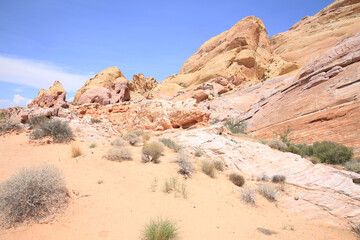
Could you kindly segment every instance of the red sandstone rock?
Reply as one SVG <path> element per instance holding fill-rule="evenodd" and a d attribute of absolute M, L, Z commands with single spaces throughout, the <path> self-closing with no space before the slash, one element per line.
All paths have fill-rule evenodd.
<path fill-rule="evenodd" d="M 98 87 L 100 88 L 96 88 L 90 89 L 84 92 L 79 99 L 77 103 L 81 105 L 81 104 L 90 103 L 98 103 L 102 105 L 106 105 L 111 103 L 111 94 L 110 90 L 107 89 L 102 87 Z"/>
<path fill-rule="evenodd" d="M 53 85 L 46 91 L 43 89 L 40 90 L 37 97 L 29 104 L 28 103 L 28 107 L 32 108 L 33 107 L 40 107 L 44 108 L 53 107 L 64 107 L 62 108 L 68 107 L 68 106 L 65 100 L 66 98 L 66 92 L 59 81 L 55 81 Z"/>

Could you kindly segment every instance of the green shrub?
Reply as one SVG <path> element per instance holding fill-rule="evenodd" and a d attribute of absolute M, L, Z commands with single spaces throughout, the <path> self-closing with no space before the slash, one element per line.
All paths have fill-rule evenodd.
<path fill-rule="evenodd" d="M 142 160 L 144 163 L 149 162 L 158 163 L 160 162 L 159 159 L 164 150 L 163 144 L 161 142 L 155 141 L 150 141 L 152 142 L 147 142 L 143 145 L 142 154 Z"/>
<path fill-rule="evenodd" d="M 336 143 L 325 141 L 323 142 L 317 142 L 313 144 L 314 152 L 314 156 L 318 157 L 321 161 L 322 162 L 333 164 L 341 164 L 345 162 L 350 160 L 353 156 L 353 150 L 342 145 Z"/>
<path fill-rule="evenodd" d="M 17 131 L 21 129 L 21 127 L 18 123 L 14 123 L 16 122 L 9 120 L 7 120 L 1 123 L 0 124 L 0 134 L 3 134 L 8 132 Z"/>
<path fill-rule="evenodd" d="M 313 164 L 321 163 L 321 160 L 318 158 L 314 156 L 312 156 L 308 158 Z"/>
<path fill-rule="evenodd" d="M 3 227 L 9 228 L 25 222 L 38 221 L 57 212 L 62 208 L 65 207 L 68 200 L 68 192 L 63 177 L 60 172 L 56 167 L 49 165 L 40 165 L 40 166 L 25 168 L 21 169 L 7 180 L 0 184 L 0 219 Z"/>
<path fill-rule="evenodd" d="M 126 140 L 127 141 L 133 146 L 140 142 L 140 138 L 136 135 L 133 133 L 129 133 L 127 134 L 123 137 L 125 141 Z"/>
<path fill-rule="evenodd" d="M 113 161 L 119 161 L 119 162 L 127 160 L 132 160 L 132 153 L 124 146 L 122 147 L 114 147 L 110 148 L 105 156 L 106 159 Z"/>
<path fill-rule="evenodd" d="M 142 237 L 143 240 L 168 240 L 177 239 L 179 234 L 178 233 L 178 229 L 174 223 L 168 220 L 158 219 L 160 220 L 153 221 L 155 220 L 151 220 L 149 224 L 145 226 L 145 229 L 143 230 Z"/>
<path fill-rule="evenodd" d="M 360 173 L 360 159 L 354 159 L 352 160 L 351 160 L 345 163 L 345 165 L 344 165 L 346 169 L 353 172 Z"/>
<path fill-rule="evenodd" d="M 135 130 L 130 133 L 134 134 L 139 137 L 143 135 L 144 133 L 144 131 L 142 130 Z"/>
<path fill-rule="evenodd" d="M 94 143 L 90 145 L 89 148 L 92 149 L 96 147 L 96 144 Z"/>
<path fill-rule="evenodd" d="M 287 147 L 287 145 L 281 141 L 277 139 L 273 139 L 269 144 L 270 147 L 274 149 L 280 150 L 281 151 L 285 151 Z"/>
<path fill-rule="evenodd" d="M 161 142 L 166 146 L 171 149 L 175 151 L 173 152 L 179 152 L 182 148 L 182 147 L 170 139 L 165 138 L 161 138 L 160 141 Z"/>
<path fill-rule="evenodd" d="M 90 122 L 91 120 L 91 124 L 92 122 L 94 124 L 101 123 L 101 120 L 95 118 L 91 118 Z"/>
<path fill-rule="evenodd" d="M 314 149 L 312 145 L 302 144 L 296 144 L 295 146 L 304 154 L 302 155 L 309 156 L 313 156 L 314 154 Z"/>
<path fill-rule="evenodd" d="M 201 168 L 204 173 L 212 178 L 216 177 L 215 176 L 215 166 L 213 161 L 203 160 L 201 163 Z"/>
<path fill-rule="evenodd" d="M 241 175 L 237 173 L 232 173 L 229 175 L 229 179 L 234 185 L 235 183 L 235 185 L 240 187 L 244 185 L 245 181 L 244 177 Z"/>
<path fill-rule="evenodd" d="M 40 123 L 30 135 L 31 140 L 32 139 L 41 139 L 45 137 L 52 137 L 53 142 L 60 143 L 64 142 L 68 142 L 72 140 L 74 136 L 72 131 L 67 122 L 66 122 L 59 120 L 48 120 L 50 121 L 45 121 Z"/>
<path fill-rule="evenodd" d="M 224 163 L 220 160 L 216 160 L 215 162 L 214 160 L 214 165 L 215 169 L 219 171 L 223 171 L 224 169 Z"/>
<path fill-rule="evenodd" d="M 233 119 L 229 119 L 225 121 L 224 125 L 231 133 L 236 134 L 242 133 L 245 134 L 245 131 L 247 126 L 246 122 L 245 122 L 241 120 Z"/>
<path fill-rule="evenodd" d="M 283 175 L 274 175 L 272 178 L 272 182 L 275 183 L 284 183 L 286 179 L 287 178 Z"/>
<path fill-rule="evenodd" d="M 299 148 L 295 145 L 291 144 L 285 149 L 285 152 L 289 152 L 302 156 L 300 157 L 305 157 L 305 153 Z"/>
<path fill-rule="evenodd" d="M 269 185 L 264 185 L 262 184 L 258 186 L 258 190 L 261 195 L 270 201 L 276 201 L 277 192 L 276 191 L 273 187 Z"/>

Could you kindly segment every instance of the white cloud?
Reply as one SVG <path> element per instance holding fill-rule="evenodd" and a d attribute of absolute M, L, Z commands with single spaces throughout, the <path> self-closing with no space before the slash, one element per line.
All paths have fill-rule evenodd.
<path fill-rule="evenodd" d="M 13 57 L 8 56 L 0 55 L 0 81 L 10 82 L 20 84 L 26 85 L 38 88 L 42 88 L 46 89 L 52 86 L 53 82 L 56 80 L 60 81 L 65 89 L 65 90 L 73 92 L 77 91 L 92 75 L 84 74 L 77 74 L 67 73 L 64 68 L 49 62 L 40 61 L 36 60 Z"/>
<path fill-rule="evenodd" d="M 20 95 L 16 94 L 13 96 L 13 100 L 4 99 L 0 99 L 0 109 L 5 109 L 10 107 L 21 106 L 23 107 L 30 103 L 33 100 L 29 99 L 28 99 Z"/>
<path fill-rule="evenodd" d="M 17 88 L 13 90 L 15 91 L 13 92 L 23 92 L 23 89 L 19 88 Z"/>
<path fill-rule="evenodd" d="M 74 99 L 74 97 L 70 97 L 67 101 L 72 102 Z"/>

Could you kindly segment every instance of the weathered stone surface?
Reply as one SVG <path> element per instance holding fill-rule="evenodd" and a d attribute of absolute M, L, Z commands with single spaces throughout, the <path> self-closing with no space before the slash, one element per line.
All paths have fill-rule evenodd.
<path fill-rule="evenodd" d="M 109 89 L 117 83 L 127 83 L 128 81 L 124 76 L 118 67 L 110 67 L 95 75 L 95 77 L 88 80 L 85 83 L 77 92 L 74 99 L 74 103 L 78 103 L 79 100 L 82 94 L 83 94 L 88 90 L 101 87 L 104 88 Z"/>
<path fill-rule="evenodd" d="M 207 99 L 208 98 L 208 94 L 204 91 L 200 90 L 198 90 L 194 92 L 192 96 L 192 98 L 196 100 L 197 104 L 198 103 L 202 101 Z"/>
<path fill-rule="evenodd" d="M 67 103 L 66 102 L 66 92 L 59 81 L 55 81 L 53 85 L 47 90 L 41 89 L 39 92 L 37 97 L 29 104 L 28 103 L 28 107 L 47 107 L 45 108 L 52 107 L 68 107 Z"/>
<path fill-rule="evenodd" d="M 117 103 L 127 101 L 131 100 L 130 99 L 130 91 L 127 83 L 115 83 L 111 88 L 111 103 Z"/>
<path fill-rule="evenodd" d="M 29 122 L 29 118 L 30 119 L 34 117 L 47 117 L 49 118 L 54 116 L 58 116 L 59 110 L 63 108 L 10 108 L 9 107 L 8 112 L 10 115 L 10 120 L 15 122 L 22 123 L 24 124 Z"/>
<path fill-rule="evenodd" d="M 274 35 L 270 40 L 275 53 L 279 55 L 284 59 L 288 61 L 296 61 L 302 66 L 315 57 L 336 45 L 339 41 L 360 31 L 360 2 L 357 0 L 336 0 L 324 9 L 312 17 L 307 16 L 290 28 L 288 31 Z"/>
<path fill-rule="evenodd" d="M 203 44 L 196 53 L 189 58 L 184 64 L 180 70 L 180 74 L 171 76 L 166 79 L 158 86 L 157 91 L 161 94 L 172 96 L 181 89 L 171 86 L 177 83 L 179 87 L 185 89 L 208 81 L 217 77 L 231 78 L 236 79 L 236 85 L 240 84 L 242 79 L 254 82 L 264 79 L 285 74 L 298 68 L 296 64 L 287 62 L 272 52 L 269 39 L 264 25 L 260 19 L 251 16 L 243 19 L 236 24 L 229 30 L 224 32 L 219 35 L 212 38 Z M 168 90 L 174 88 L 174 92 Z"/>
<path fill-rule="evenodd" d="M 139 74 L 135 74 L 133 77 L 131 82 L 129 82 L 129 87 L 131 91 L 135 91 L 140 93 L 144 93 L 153 89 L 157 86 L 158 82 L 156 81 L 154 77 L 151 77 L 147 78 L 141 73 Z"/>
<path fill-rule="evenodd" d="M 183 146 L 192 149 L 200 148 L 204 153 L 206 159 L 218 160 L 222 161 L 227 165 L 229 172 L 234 171 L 240 171 L 248 179 L 255 178 L 264 174 L 271 176 L 278 174 L 286 176 L 286 194 L 282 194 L 278 197 L 280 206 L 288 208 L 293 211 L 301 212 L 307 219 L 315 219 L 322 218 L 332 224 L 343 224 L 349 221 L 356 223 L 360 223 L 360 186 L 353 183 L 353 179 L 360 178 L 359 174 L 336 169 L 322 164 L 313 164 L 308 160 L 302 158 L 298 155 L 290 153 L 285 153 L 272 149 L 268 146 L 255 142 L 228 135 L 223 126 L 213 126 L 208 128 L 195 129 L 167 134 L 163 136 L 174 140 Z M 297 202 L 294 198 L 298 198 Z"/>
<path fill-rule="evenodd" d="M 106 105 L 111 103 L 111 93 L 109 89 L 101 87 L 97 88 L 93 88 L 86 91 L 82 94 L 77 103 L 79 104 L 92 103 L 98 103 L 102 105 Z"/>

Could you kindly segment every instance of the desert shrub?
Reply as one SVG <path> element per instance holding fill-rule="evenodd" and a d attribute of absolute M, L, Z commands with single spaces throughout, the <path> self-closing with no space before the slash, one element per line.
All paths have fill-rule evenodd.
<path fill-rule="evenodd" d="M 77 144 L 73 143 L 71 146 L 71 149 L 72 157 L 75 158 L 82 155 L 82 152 L 80 148 Z"/>
<path fill-rule="evenodd" d="M 309 156 L 313 156 L 314 154 L 314 149 L 312 145 L 302 144 L 296 144 L 295 146 L 304 154 L 302 155 Z"/>
<path fill-rule="evenodd" d="M 195 148 L 194 152 L 194 156 L 197 157 L 201 157 L 203 154 L 203 150 L 202 152 L 201 148 Z"/>
<path fill-rule="evenodd" d="M 360 159 L 355 159 L 351 160 L 345 163 L 344 165 L 346 169 L 353 172 L 360 173 Z"/>
<path fill-rule="evenodd" d="M 65 122 L 60 120 L 48 120 L 50 121 L 45 121 L 39 124 L 35 129 L 30 135 L 31 140 L 32 139 L 41 139 L 45 137 L 52 137 L 54 143 L 55 142 L 60 143 L 64 142 L 68 142 L 72 140 L 74 136 L 72 131 L 68 124 L 68 123 Z"/>
<path fill-rule="evenodd" d="M 160 141 L 161 142 L 166 146 L 171 149 L 175 151 L 175 152 L 179 152 L 182 148 L 182 147 L 170 139 L 165 138 L 161 138 Z"/>
<path fill-rule="evenodd" d="M 286 179 L 287 178 L 283 175 L 274 175 L 272 178 L 272 182 L 275 183 L 284 183 Z"/>
<path fill-rule="evenodd" d="M 149 224 L 145 226 L 145 227 L 142 234 L 142 239 L 145 240 L 168 240 L 177 239 L 179 234 L 178 233 L 178 229 L 174 223 L 168 220 L 159 219 L 155 221 L 151 220 Z"/>
<path fill-rule="evenodd" d="M 277 192 L 276 191 L 272 186 L 268 185 L 266 185 L 262 184 L 258 186 L 258 192 L 264 197 L 270 201 L 276 201 Z"/>
<path fill-rule="evenodd" d="M 359 240 L 360 238 L 360 224 L 356 225 L 351 226 L 352 230 L 351 228 L 352 232 L 354 232 L 357 236 Z"/>
<path fill-rule="evenodd" d="M 122 139 L 121 138 L 118 138 L 114 139 L 111 143 L 112 147 L 113 146 L 121 147 L 126 146 L 126 142 Z"/>
<path fill-rule="evenodd" d="M 229 176 L 229 180 L 237 186 L 241 187 L 242 186 L 244 185 L 245 181 L 244 177 L 241 175 L 237 173 L 231 173 Z"/>
<path fill-rule="evenodd" d="M 276 149 L 281 151 L 285 151 L 287 147 L 287 145 L 283 142 L 277 139 L 272 139 L 270 143 L 268 144 L 271 148 Z"/>
<path fill-rule="evenodd" d="M 267 144 L 267 141 L 263 139 L 258 139 L 258 142 L 265 145 Z"/>
<path fill-rule="evenodd" d="M 203 160 L 201 163 L 201 168 L 204 173 L 212 178 L 216 177 L 215 176 L 215 165 L 213 161 Z"/>
<path fill-rule="evenodd" d="M 34 127 L 38 126 L 42 123 L 46 121 L 50 121 L 50 119 L 46 117 L 42 116 L 32 116 L 34 117 L 30 117 L 28 121 L 28 122 L 30 125 L 30 126 Z"/>
<path fill-rule="evenodd" d="M 91 118 L 90 122 L 91 120 L 91 124 L 92 122 L 94 124 L 101 123 L 101 120 L 95 118 Z"/>
<path fill-rule="evenodd" d="M 14 123 L 16 122 L 9 120 L 7 120 L 1 123 L 0 124 L 0 134 L 1 134 L 13 131 L 17 131 L 21 129 L 21 127 L 18 123 Z"/>
<path fill-rule="evenodd" d="M 263 181 L 268 182 L 270 178 L 269 179 L 269 175 L 268 177 L 267 175 L 263 173 L 261 177 L 260 176 L 256 178 L 258 179 L 255 180 L 259 181 Z"/>
<path fill-rule="evenodd" d="M 214 165 L 215 169 L 219 171 L 223 171 L 224 169 L 224 163 L 220 160 L 216 160 L 215 162 L 214 160 Z"/>
<path fill-rule="evenodd" d="M 25 168 L 21 169 L 7 180 L 0 184 L 0 217 L 1 223 L 4 227 L 9 228 L 25 222 L 38 221 L 57 212 L 63 207 L 65 207 L 68 200 L 68 192 L 66 188 L 64 180 L 59 170 L 55 166 L 47 165 L 40 165 L 40 166 Z"/>
<path fill-rule="evenodd" d="M 139 137 L 140 135 L 141 137 L 144 133 L 144 131 L 142 130 L 135 130 L 130 133 L 134 134 Z"/>
<path fill-rule="evenodd" d="M 250 188 L 244 188 L 241 192 L 241 197 L 244 202 L 249 203 L 255 205 L 256 195 L 255 195 L 256 193 L 254 189 Z"/>
<path fill-rule="evenodd" d="M 292 139 L 289 136 L 292 130 L 289 128 L 288 128 L 282 132 L 278 132 L 274 133 L 276 137 L 277 137 L 284 143 L 288 146 L 290 146 L 291 142 Z"/>
<path fill-rule="evenodd" d="M 321 163 L 321 160 L 318 158 L 314 156 L 312 156 L 308 158 L 313 164 Z"/>
<path fill-rule="evenodd" d="M 245 133 L 246 127 L 247 126 L 245 122 L 241 120 L 233 119 L 229 119 L 225 121 L 224 126 L 230 131 L 234 134 L 243 133 Z"/>
<path fill-rule="evenodd" d="M 284 151 L 286 152 L 290 152 L 301 156 L 301 157 L 305 157 L 305 153 L 299 148 L 295 145 L 294 144 L 290 144 Z"/>
<path fill-rule="evenodd" d="M 89 148 L 92 149 L 96 147 L 96 144 L 94 143 L 90 145 Z"/>
<path fill-rule="evenodd" d="M 153 141 L 149 142 L 146 142 L 143 147 L 142 152 L 142 160 L 144 163 L 149 162 L 158 163 L 160 162 L 159 159 L 164 150 L 164 147 L 162 143 L 157 141 Z"/>
<path fill-rule="evenodd" d="M 132 153 L 124 146 L 122 147 L 114 147 L 110 148 L 105 156 L 106 159 L 113 161 L 119 161 L 119 162 L 127 160 L 132 160 Z"/>
<path fill-rule="evenodd" d="M 318 157 L 321 161 L 322 162 L 333 164 L 341 164 L 345 162 L 350 160 L 353 156 L 353 151 L 352 149 L 336 143 L 324 141 L 325 142 L 317 142 L 313 144 L 314 152 L 314 156 Z"/>
<path fill-rule="evenodd" d="M 194 171 L 195 173 L 195 169 L 193 165 L 189 160 L 189 158 L 187 154 L 183 152 L 179 152 L 176 156 L 176 161 L 178 164 L 180 168 L 179 168 L 178 172 L 186 177 L 190 177 L 190 176 Z"/>
<path fill-rule="evenodd" d="M 128 133 L 123 137 L 124 139 L 124 140 L 128 141 L 130 144 L 131 145 L 133 146 L 140 142 L 140 138 L 136 135 L 133 133 Z"/>
<path fill-rule="evenodd" d="M 151 138 L 149 134 L 145 133 L 142 135 L 142 139 L 144 143 L 150 140 L 150 138 Z"/>

